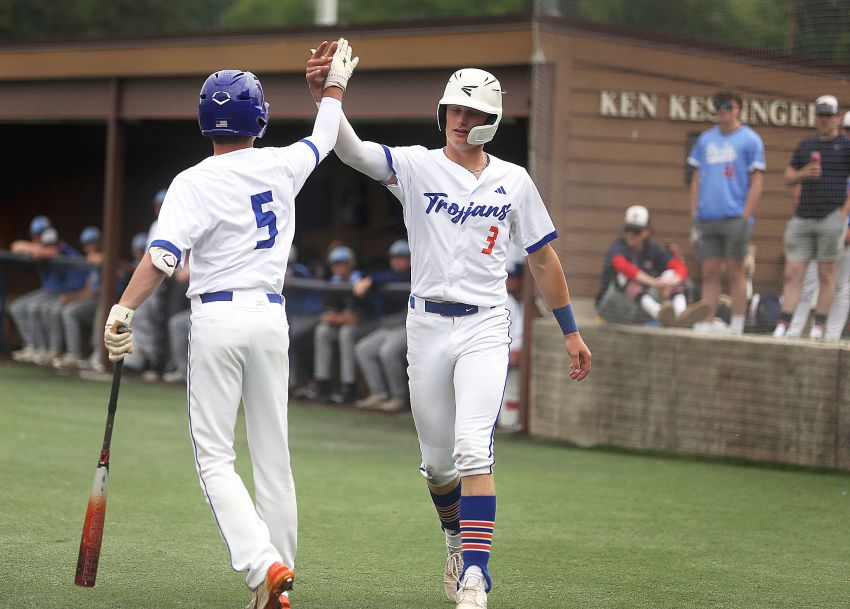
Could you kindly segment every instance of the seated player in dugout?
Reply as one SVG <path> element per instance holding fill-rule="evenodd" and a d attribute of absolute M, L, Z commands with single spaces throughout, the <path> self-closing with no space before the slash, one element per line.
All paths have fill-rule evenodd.
<path fill-rule="evenodd" d="M 656 320 L 663 326 L 689 328 L 708 314 L 708 305 L 701 301 L 688 306 L 685 291 L 685 282 L 688 277 L 688 269 L 681 257 L 653 241 L 651 237 L 653 232 L 648 209 L 641 205 L 633 205 L 626 210 L 623 235 L 617 238 L 610 246 L 605 259 L 600 290 L 597 296 L 597 311 L 601 318 L 608 322 L 638 324 Z"/>

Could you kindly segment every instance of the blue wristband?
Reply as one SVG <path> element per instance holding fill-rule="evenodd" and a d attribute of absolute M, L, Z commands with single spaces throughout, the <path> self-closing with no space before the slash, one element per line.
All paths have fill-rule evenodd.
<path fill-rule="evenodd" d="M 571 304 L 565 306 L 552 311 L 564 335 L 578 332 L 578 328 L 576 323 Z"/>

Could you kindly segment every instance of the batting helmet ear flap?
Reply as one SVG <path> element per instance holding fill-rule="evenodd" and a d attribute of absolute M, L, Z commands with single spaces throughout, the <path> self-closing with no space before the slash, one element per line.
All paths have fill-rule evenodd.
<path fill-rule="evenodd" d="M 438 104 L 437 109 L 437 123 L 438 131 L 444 131 L 446 123 L 446 104 Z"/>

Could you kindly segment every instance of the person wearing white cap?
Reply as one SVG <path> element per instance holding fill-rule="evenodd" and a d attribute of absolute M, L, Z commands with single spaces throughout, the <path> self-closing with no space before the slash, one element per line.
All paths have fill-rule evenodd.
<path fill-rule="evenodd" d="M 360 408 L 397 412 L 408 408 L 407 362 L 406 357 L 407 346 L 406 325 L 409 287 L 411 275 L 411 255 L 408 242 L 402 238 L 392 243 L 388 250 L 389 268 L 374 273 L 356 282 L 353 287 L 354 296 L 369 299 L 378 318 L 379 327 L 360 339 L 355 346 L 355 357 L 369 390 L 369 396 L 354 403 Z M 408 285 L 408 292 L 382 292 L 381 287 L 392 283 Z"/>
<path fill-rule="evenodd" d="M 728 275 L 732 302 L 732 313 L 728 331 L 734 334 L 743 334 L 747 303 L 747 280 L 744 264 L 755 215 L 755 209 L 762 193 L 763 175 L 766 169 L 764 145 L 757 133 L 739 120 L 743 100 L 737 91 L 724 90 L 715 93 L 712 99 L 716 114 L 717 125 L 703 132 L 693 147 L 686 162 L 694 170 L 690 184 L 691 240 L 697 260 L 701 263 L 702 279 L 701 297 L 710 306 L 706 318 L 694 326 L 694 330 L 709 333 L 718 329 L 714 319 L 720 296 L 723 272 Z"/>
<path fill-rule="evenodd" d="M 608 249 L 603 267 L 602 282 L 597 298 L 597 309 L 600 316 L 607 321 L 617 323 L 642 323 L 651 319 L 659 321 L 663 326 L 691 327 L 706 316 L 709 309 L 708 304 L 701 302 L 688 307 L 683 284 L 688 276 L 688 270 L 683 260 L 651 240 L 652 231 L 649 210 L 641 205 L 632 205 L 626 211 L 622 236 L 616 239 Z"/>
<path fill-rule="evenodd" d="M 774 338 L 786 337 L 792 324 L 793 314 L 801 299 L 803 280 L 807 266 L 812 261 L 816 261 L 819 286 L 813 323 L 808 337 L 815 339 L 824 339 L 827 322 L 836 293 L 836 270 L 844 249 L 850 203 L 847 186 L 850 175 L 850 139 L 838 131 L 843 119 L 837 98 L 831 95 L 818 96 L 814 106 L 816 134 L 801 141 L 796 148 L 785 171 L 786 184 L 799 189 L 799 196 L 794 214 L 787 224 L 784 239 L 786 259 L 782 303 L 780 318 L 774 331 Z M 841 313 L 833 313 L 830 335 L 835 338 L 844 325 L 837 320 Z"/>
<path fill-rule="evenodd" d="M 837 265 L 836 274 L 836 289 L 833 301 L 826 319 L 826 324 L 824 330 L 824 338 L 830 340 L 837 340 L 842 336 L 850 311 L 850 228 L 845 234 L 843 251 Z M 810 316 L 811 310 L 815 305 L 819 293 L 818 262 L 812 259 L 807 266 L 802 285 L 800 299 L 786 333 L 785 337 L 801 337 Z M 841 133 L 846 137 L 850 137 L 850 110 L 843 115 Z M 797 184 L 794 190 L 795 205 L 799 198 L 801 185 Z M 850 192 L 850 183 L 848 183 L 848 192 Z M 819 331 L 815 330 L 816 336 Z"/>

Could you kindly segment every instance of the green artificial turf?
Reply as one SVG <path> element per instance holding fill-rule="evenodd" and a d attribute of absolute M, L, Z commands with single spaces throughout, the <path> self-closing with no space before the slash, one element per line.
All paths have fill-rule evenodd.
<path fill-rule="evenodd" d="M 607 608 L 843 608 L 850 607 L 849 476 L 574 448 L 499 434 L 497 440 L 499 506 L 491 570 L 495 582 L 490 609 Z M 3 361 L 0 374 L 0 609 L 71 609 L 241 609 L 249 598 L 241 575 L 230 570 L 227 553 L 197 481 L 187 428 L 184 388 L 126 380 L 122 385 L 114 435 L 105 535 L 96 588 L 83 590 L 72 585 L 81 527 L 103 433 L 109 385 Z M 444 551 L 441 533 L 418 469 L 418 447 L 410 417 L 295 404 L 290 411 L 290 436 L 299 503 L 299 549 L 293 609 L 448 609 L 441 585 Z M 243 425 L 240 420 L 237 466 L 247 480 L 249 470 Z"/>

